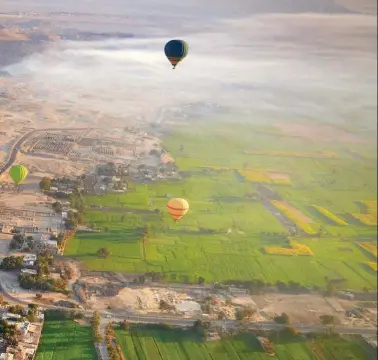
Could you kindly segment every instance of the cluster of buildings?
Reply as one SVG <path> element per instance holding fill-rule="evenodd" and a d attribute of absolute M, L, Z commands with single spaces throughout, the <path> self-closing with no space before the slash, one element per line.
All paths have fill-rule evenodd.
<path fill-rule="evenodd" d="M 111 176 L 101 175 L 97 177 L 95 185 L 94 184 L 93 189 L 95 193 L 102 192 L 123 192 L 127 191 L 127 184 L 123 182 L 121 184 L 121 178 L 116 176 Z"/>
<path fill-rule="evenodd" d="M 87 132 L 81 132 L 75 131 L 73 132 L 59 132 L 39 134 L 40 133 L 35 134 L 25 145 L 27 152 L 32 153 L 39 152 L 57 154 L 61 155 L 66 156 L 71 152 L 75 145 L 82 137 Z"/>
<path fill-rule="evenodd" d="M 33 249 L 39 251 L 49 250 L 54 253 L 58 251 L 58 244 L 57 240 L 50 240 L 53 234 L 48 232 L 36 232 L 34 228 L 30 227 L 10 227 L 6 225 L 0 224 L 0 232 L 5 233 L 11 233 L 14 231 L 15 234 L 22 234 L 24 237 L 24 241 L 19 250 L 23 250 L 27 248 L 30 248 L 29 243 L 29 239 L 32 239 L 33 245 Z"/>
<path fill-rule="evenodd" d="M 43 231 L 52 233 L 61 231 L 63 223 L 62 222 L 61 216 L 54 212 L 50 211 L 36 211 L 21 209 L 16 209 L 1 207 L 0 210 L 0 232 L 10 234 L 15 233 L 24 235 L 27 233 L 38 233 Z M 48 203 L 50 206 L 51 202 Z"/>
<path fill-rule="evenodd" d="M 145 183 L 169 178 L 172 179 L 177 177 L 177 173 L 174 164 L 170 162 L 162 164 L 160 167 L 154 166 L 146 166 L 135 171 L 132 175 L 133 180 L 140 183 Z"/>
<path fill-rule="evenodd" d="M 25 233 L 25 238 L 32 237 L 33 239 L 34 245 L 34 249 L 42 251 L 44 250 L 48 250 L 54 253 L 58 251 L 58 244 L 57 240 L 51 240 L 51 234 L 49 233 L 43 232 L 40 232 L 36 233 Z"/>
<path fill-rule="evenodd" d="M 2 320 L 7 322 L 8 325 L 15 325 L 15 326 L 19 333 L 19 340 L 17 346 L 8 346 L 0 331 L 0 360 L 32 360 L 35 358 L 42 331 L 44 319 L 44 314 L 37 311 L 36 316 L 36 322 L 32 322 L 25 320 L 21 315 L 10 313 L 5 309 L 0 315 Z M 25 310 L 25 316 L 27 313 Z"/>
<path fill-rule="evenodd" d="M 21 272 L 22 274 L 37 275 L 37 270 L 34 268 L 36 267 L 37 255 L 35 254 L 28 254 L 24 256 L 23 261 Z"/>

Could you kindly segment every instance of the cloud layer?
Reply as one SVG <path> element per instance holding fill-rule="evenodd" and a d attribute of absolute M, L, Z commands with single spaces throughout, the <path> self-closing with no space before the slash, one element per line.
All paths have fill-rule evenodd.
<path fill-rule="evenodd" d="M 163 52 L 164 43 L 170 38 L 167 23 L 162 24 L 161 28 L 153 32 L 158 17 L 163 15 L 156 10 L 149 13 L 153 21 L 144 16 L 144 26 L 127 26 L 123 31 L 128 32 L 132 29 L 138 36 L 132 39 L 111 39 L 99 42 L 62 42 L 7 68 L 12 75 L 31 85 L 42 99 L 62 105 L 77 104 L 81 107 L 117 116 L 144 116 L 149 121 L 155 121 L 161 109 L 182 106 L 188 103 L 199 102 L 210 102 L 230 109 L 230 114 L 250 114 L 251 119 L 257 116 L 269 116 L 284 119 L 306 117 L 328 122 L 353 123 L 356 119 L 372 127 L 376 122 L 376 17 L 353 15 L 336 15 L 332 16 L 303 14 L 279 15 L 226 16 L 227 7 L 221 6 L 216 10 L 209 21 L 201 11 L 195 23 L 195 7 L 188 5 L 182 23 L 172 31 L 176 37 L 183 37 L 189 44 L 189 55 L 173 72 Z M 178 20 L 179 13 L 176 5 L 169 17 Z"/>

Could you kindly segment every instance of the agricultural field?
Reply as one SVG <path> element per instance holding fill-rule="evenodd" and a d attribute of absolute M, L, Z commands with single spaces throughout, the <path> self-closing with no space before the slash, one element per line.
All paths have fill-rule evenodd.
<path fill-rule="evenodd" d="M 364 249 L 369 253 L 375 257 L 376 258 L 378 257 L 377 244 L 378 243 L 368 242 L 359 242 L 358 245 Z"/>
<path fill-rule="evenodd" d="M 316 235 L 319 230 L 313 224 L 312 219 L 306 216 L 297 209 L 290 205 L 290 204 L 274 200 L 271 201 L 271 204 L 279 210 L 290 220 L 301 230 L 305 233 L 309 235 Z"/>
<path fill-rule="evenodd" d="M 262 170 L 252 169 L 245 169 L 243 170 L 237 170 L 240 175 L 246 180 L 253 183 L 257 183 L 278 184 L 283 184 L 290 185 L 291 181 L 289 176 L 276 172 L 271 172 Z"/>
<path fill-rule="evenodd" d="M 335 215 L 323 207 L 317 206 L 318 205 L 313 205 L 313 206 L 319 213 L 323 215 L 331 221 L 336 225 L 348 225 L 347 222 L 346 222 Z"/>
<path fill-rule="evenodd" d="M 362 213 L 358 214 L 353 214 L 353 216 L 363 224 L 370 226 L 372 226 L 377 227 L 378 223 L 377 222 L 377 201 L 361 201 L 361 203 L 364 208 Z"/>
<path fill-rule="evenodd" d="M 352 216 L 366 210 L 376 198 L 376 165 L 372 158 L 366 157 L 357 160 L 348 150 L 350 143 L 309 141 L 296 136 L 282 136 L 279 130 L 271 127 L 236 125 L 231 128 L 221 125 L 215 128 L 178 127 L 176 131 L 162 140 L 184 175 L 180 181 L 130 185 L 136 192 L 86 197 L 87 210 L 85 216 L 86 223 L 100 229 L 99 233 L 78 232 L 76 238 L 68 243 L 64 254 L 82 262 L 83 266 L 91 270 L 113 271 L 134 273 L 152 271 L 165 273 L 169 281 L 182 282 L 196 282 L 199 276 L 204 277 L 207 282 L 214 281 L 259 279 L 269 283 L 294 281 L 306 285 L 325 286 L 325 279 L 336 280 L 348 289 L 377 288 L 377 273 L 369 263 L 374 260 L 357 242 L 376 243 L 377 228 L 362 223 Z M 171 196 L 189 199 L 190 211 L 180 222 L 174 224 L 164 207 Z M 266 248 L 289 249 L 288 237 L 293 226 L 300 232 L 293 238 L 295 243 L 306 246 L 311 256 L 293 256 L 293 248 L 275 254 L 267 252 Z M 106 245 L 112 254 L 106 259 L 98 259 L 96 251 Z M 353 152 L 366 152 L 370 145 L 353 143 Z M 142 234 L 147 224 L 150 229 L 148 240 L 142 243 Z M 90 205 L 102 205 L 101 211 L 90 209 Z M 263 156 L 252 152 L 264 152 Z M 310 154 L 324 154 L 317 157 Z"/>
<path fill-rule="evenodd" d="M 270 359 L 271 357 L 264 353 L 259 345 L 255 336 L 247 333 L 238 335 L 231 338 L 208 342 L 202 342 L 192 330 L 159 330 L 144 328 L 133 328 L 128 331 L 116 330 L 116 336 L 127 360 L 165 360 L 188 359 L 208 360 L 217 359 L 232 360 L 236 359 L 253 360 Z M 332 359 L 337 360 L 354 359 L 363 360 L 368 359 L 363 350 L 357 343 L 348 341 L 338 338 L 322 339 L 312 342 L 294 340 L 277 342 L 272 340 L 276 354 L 276 358 L 283 359 L 311 360 L 316 359 Z"/>
<path fill-rule="evenodd" d="M 313 253 L 307 245 L 301 244 L 296 243 L 292 241 L 290 241 L 290 247 L 284 248 L 286 247 L 265 247 L 265 251 L 269 254 L 283 255 L 287 255 L 298 256 L 298 255 L 311 256 L 313 255 Z"/>
<path fill-rule="evenodd" d="M 98 358 L 93 344 L 92 337 L 91 328 L 86 326 L 82 326 L 70 319 L 51 319 L 47 318 L 45 321 L 40 344 L 37 353 L 36 360 L 92 360 Z"/>

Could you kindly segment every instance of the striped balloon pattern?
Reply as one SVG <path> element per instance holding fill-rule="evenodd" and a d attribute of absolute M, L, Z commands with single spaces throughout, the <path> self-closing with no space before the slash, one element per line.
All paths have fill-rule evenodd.
<path fill-rule="evenodd" d="M 179 198 L 174 198 L 170 199 L 167 205 L 167 208 L 170 215 L 175 222 L 176 222 L 185 216 L 189 209 L 189 204 L 185 199 Z"/>
<path fill-rule="evenodd" d="M 182 40 L 170 40 L 165 46 L 164 51 L 166 56 L 172 65 L 174 70 L 177 65 L 180 62 L 187 56 L 188 52 L 188 46 L 186 42 Z"/>

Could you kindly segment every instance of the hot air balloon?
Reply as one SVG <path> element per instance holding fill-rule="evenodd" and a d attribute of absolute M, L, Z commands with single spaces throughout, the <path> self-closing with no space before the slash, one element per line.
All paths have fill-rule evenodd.
<path fill-rule="evenodd" d="M 167 205 L 168 211 L 170 215 L 173 219 L 176 222 L 182 218 L 188 212 L 189 208 L 189 204 L 185 199 L 179 198 L 173 198 L 171 199 L 170 199 Z"/>
<path fill-rule="evenodd" d="M 188 46 L 186 42 L 182 40 L 170 40 L 165 46 L 164 51 L 166 56 L 170 62 L 173 66 L 174 70 L 177 65 L 180 61 L 181 61 L 187 56 L 188 52 Z"/>
<path fill-rule="evenodd" d="M 22 165 L 15 165 L 11 167 L 9 172 L 10 176 L 15 184 L 17 188 L 18 191 L 20 186 L 20 185 L 26 178 L 28 174 L 28 171 L 26 167 Z"/>

